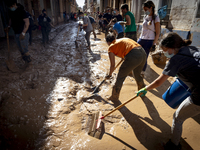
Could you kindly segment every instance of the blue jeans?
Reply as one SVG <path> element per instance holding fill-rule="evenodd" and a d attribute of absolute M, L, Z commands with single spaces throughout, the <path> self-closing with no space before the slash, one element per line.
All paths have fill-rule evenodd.
<path fill-rule="evenodd" d="M 30 62 L 31 60 L 30 59 L 30 55 L 28 50 L 29 38 L 29 33 L 26 33 L 25 36 L 26 37 L 22 40 L 20 40 L 20 34 L 15 34 L 15 39 L 18 46 L 19 50 L 21 53 L 22 57 L 25 62 Z"/>
<path fill-rule="evenodd" d="M 28 52 L 28 48 L 29 38 L 29 33 L 26 33 L 25 36 L 26 37 L 22 40 L 20 40 L 19 36 L 20 38 L 20 34 L 15 34 L 15 39 L 19 49 L 22 55 L 23 55 Z"/>
<path fill-rule="evenodd" d="M 153 42 L 155 40 L 146 40 L 138 38 L 140 39 L 136 42 L 138 43 L 142 46 L 145 51 L 147 55 L 146 63 L 145 64 L 143 68 L 143 71 L 145 71 L 147 66 L 147 61 L 150 50 L 151 46 L 152 48 Z"/>

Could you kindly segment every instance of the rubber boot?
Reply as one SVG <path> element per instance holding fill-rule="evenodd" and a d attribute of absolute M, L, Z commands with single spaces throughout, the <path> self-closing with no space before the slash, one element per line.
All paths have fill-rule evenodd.
<path fill-rule="evenodd" d="M 26 53 L 22 56 L 22 57 L 25 62 L 25 64 L 23 68 L 21 69 L 25 69 L 33 65 L 32 64 L 31 61 L 33 60 L 31 60 L 29 52 L 28 52 Z"/>
<path fill-rule="evenodd" d="M 119 94 L 120 90 L 114 87 L 113 86 L 112 94 L 108 99 L 112 101 L 116 101 L 119 100 Z"/>

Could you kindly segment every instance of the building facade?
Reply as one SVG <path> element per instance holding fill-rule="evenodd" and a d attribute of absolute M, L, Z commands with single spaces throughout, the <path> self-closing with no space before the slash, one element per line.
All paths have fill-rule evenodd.
<path fill-rule="evenodd" d="M 78 6 L 76 0 L 17 0 L 18 3 L 22 4 L 25 8 L 25 10 L 29 12 L 33 17 L 36 24 L 38 23 L 37 20 L 37 19 L 42 12 L 43 9 L 46 9 L 47 13 L 47 14 L 52 20 L 52 24 L 56 25 L 58 23 L 63 21 L 63 12 L 66 11 L 66 13 L 72 13 L 70 12 L 76 13 L 78 9 L 77 10 Z M 4 1 L 0 1 L 0 37 L 4 37 L 5 35 L 4 31 L 2 30 L 7 26 L 8 22 L 8 14 L 7 12 L 8 10 L 6 6 Z"/>

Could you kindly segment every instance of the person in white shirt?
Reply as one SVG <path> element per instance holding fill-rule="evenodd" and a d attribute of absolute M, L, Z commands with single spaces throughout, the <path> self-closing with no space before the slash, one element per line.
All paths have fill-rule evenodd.
<path fill-rule="evenodd" d="M 145 12 L 145 16 L 143 20 L 142 31 L 139 39 L 138 42 L 143 48 L 146 52 L 147 56 L 147 59 L 150 51 L 154 51 L 155 49 L 156 44 L 158 40 L 160 33 L 160 20 L 158 15 L 155 15 L 155 6 L 153 2 L 151 1 L 147 1 L 143 4 L 143 8 Z M 144 78 L 144 71 L 146 70 L 147 64 L 147 60 L 145 66 L 144 64 L 143 72 L 141 74 Z"/>

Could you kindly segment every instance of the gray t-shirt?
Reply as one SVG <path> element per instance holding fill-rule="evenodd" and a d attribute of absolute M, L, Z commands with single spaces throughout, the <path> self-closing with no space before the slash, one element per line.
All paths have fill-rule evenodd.
<path fill-rule="evenodd" d="M 178 76 L 192 91 L 192 98 L 193 102 L 199 105 L 200 105 L 200 50 L 199 50 L 195 47 L 190 46 L 186 46 L 186 47 L 181 48 L 177 54 L 171 58 L 167 64 L 166 65 L 163 71 L 163 74 L 170 76 L 174 76 L 178 75 Z M 195 94 L 195 99 L 194 97 Z M 194 101 L 199 101 L 197 102 Z"/>
<path fill-rule="evenodd" d="M 92 24 L 91 26 L 90 18 L 89 20 L 88 16 L 84 16 L 83 19 L 83 24 L 88 24 L 88 25 L 85 31 L 88 32 L 92 31 L 93 29 Z"/>

